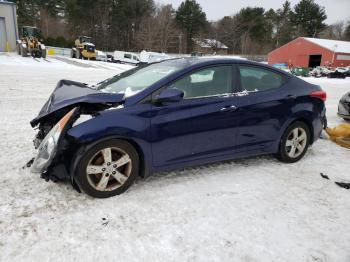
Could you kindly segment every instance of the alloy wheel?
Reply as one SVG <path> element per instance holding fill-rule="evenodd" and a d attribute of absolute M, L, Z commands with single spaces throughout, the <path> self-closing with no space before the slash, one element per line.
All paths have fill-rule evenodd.
<path fill-rule="evenodd" d="M 128 179 L 131 173 L 132 167 L 132 162 L 130 156 L 126 152 L 119 148 L 113 147 L 105 148 L 97 152 L 90 160 L 87 166 L 86 171 L 87 179 L 89 183 L 95 190 L 102 191 L 112 191 L 122 186 Z"/>
<path fill-rule="evenodd" d="M 303 128 L 299 127 L 298 127 L 291 130 L 287 137 L 285 148 L 287 153 L 290 158 L 296 158 L 300 156 L 304 151 L 307 144 L 307 136 L 306 132 Z"/>

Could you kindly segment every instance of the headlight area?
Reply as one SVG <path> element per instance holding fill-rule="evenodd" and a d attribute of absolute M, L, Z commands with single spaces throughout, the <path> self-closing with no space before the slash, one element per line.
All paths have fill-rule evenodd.
<path fill-rule="evenodd" d="M 45 173 L 48 169 L 51 164 L 57 153 L 59 148 L 60 142 L 65 133 L 72 123 L 79 110 L 78 108 L 74 108 L 65 115 L 50 131 L 45 137 L 38 148 L 38 152 L 31 167 L 31 173 Z"/>

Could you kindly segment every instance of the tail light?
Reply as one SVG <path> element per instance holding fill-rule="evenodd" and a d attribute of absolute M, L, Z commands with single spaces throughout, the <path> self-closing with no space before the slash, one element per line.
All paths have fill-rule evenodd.
<path fill-rule="evenodd" d="M 322 91 L 314 91 L 310 93 L 309 96 L 312 97 L 320 99 L 324 102 L 326 101 L 327 97 L 327 96 L 326 92 Z"/>

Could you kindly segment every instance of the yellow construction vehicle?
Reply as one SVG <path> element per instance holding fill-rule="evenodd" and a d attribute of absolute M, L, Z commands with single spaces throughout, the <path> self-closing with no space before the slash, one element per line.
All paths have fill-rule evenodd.
<path fill-rule="evenodd" d="M 20 28 L 19 27 L 19 31 L 20 39 L 17 40 L 17 53 L 22 56 L 27 58 L 28 54 L 34 57 L 41 58 L 39 57 L 46 58 L 46 48 L 45 46 L 40 39 L 40 32 L 38 28 L 29 26 L 24 26 Z"/>
<path fill-rule="evenodd" d="M 75 45 L 72 49 L 71 52 L 71 56 L 72 58 L 83 59 L 96 60 L 97 55 L 97 51 L 95 50 L 95 46 L 91 41 L 91 37 L 83 36 L 79 36 L 75 41 Z"/>

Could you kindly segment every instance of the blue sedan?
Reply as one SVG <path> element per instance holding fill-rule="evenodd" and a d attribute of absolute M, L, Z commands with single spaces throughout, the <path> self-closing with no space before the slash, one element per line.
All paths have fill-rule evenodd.
<path fill-rule="evenodd" d="M 281 162 L 290 163 L 298 161 L 304 156 L 309 146 L 318 139 L 323 128 L 326 124 L 325 107 L 326 93 L 318 86 L 310 84 L 283 71 L 258 63 L 233 59 L 205 58 L 179 58 L 138 67 L 122 73 L 93 86 L 67 80 L 61 80 L 36 118 L 31 121 L 32 127 L 38 127 L 39 131 L 34 140 L 38 152 L 31 168 L 31 172 L 38 173 L 47 180 L 70 180 L 73 187 L 94 197 L 103 198 L 109 197 L 125 192 L 138 176 L 145 177 L 155 172 L 172 170 L 191 166 L 243 157 L 267 154 L 274 154 Z"/>

